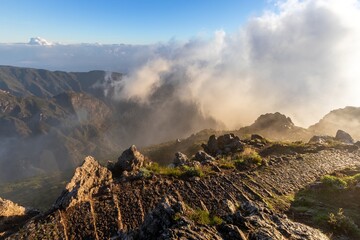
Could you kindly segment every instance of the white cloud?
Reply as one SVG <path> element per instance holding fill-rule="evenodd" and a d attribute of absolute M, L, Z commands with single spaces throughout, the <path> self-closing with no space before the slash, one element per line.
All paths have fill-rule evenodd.
<path fill-rule="evenodd" d="M 298 123 L 305 125 L 313 123 L 333 108 L 343 107 L 347 105 L 360 105 L 360 98 L 358 94 L 360 74 L 360 12 L 359 1 L 351 0 L 290 0 L 277 2 L 277 10 L 264 12 L 262 16 L 251 18 L 237 33 L 226 33 L 219 29 L 211 39 L 194 38 L 184 43 L 173 41 L 168 43 L 145 46 L 117 45 L 60 45 L 50 48 L 35 48 L 19 45 L 0 45 L 0 64 L 21 65 L 53 69 L 78 70 L 104 69 L 129 73 L 124 81 L 112 83 L 118 89 L 116 98 L 125 99 L 135 99 L 144 103 L 159 88 L 164 84 L 176 85 L 176 93 L 173 97 L 186 101 L 194 101 L 198 103 L 203 112 L 223 121 L 231 128 L 251 122 L 260 114 L 267 112 L 280 111 L 291 116 Z"/>

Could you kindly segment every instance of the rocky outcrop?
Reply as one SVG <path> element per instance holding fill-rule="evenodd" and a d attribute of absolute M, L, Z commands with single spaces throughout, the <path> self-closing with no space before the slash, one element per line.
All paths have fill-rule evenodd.
<path fill-rule="evenodd" d="M 318 144 L 327 144 L 335 141 L 335 138 L 330 136 L 324 136 L 316 135 L 312 137 L 309 141 L 309 143 Z"/>
<path fill-rule="evenodd" d="M 350 134 L 342 130 L 338 130 L 335 137 L 335 140 L 348 144 L 353 144 L 354 142 L 354 141 Z"/>
<path fill-rule="evenodd" d="M 125 150 L 118 159 L 118 160 L 114 167 L 115 171 L 119 172 L 126 171 L 130 172 L 138 170 L 144 165 L 145 158 L 137 149 L 135 145 L 132 145 L 129 149 Z"/>
<path fill-rule="evenodd" d="M 26 210 L 24 207 L 20 206 L 17 204 L 12 202 L 12 201 L 0 198 L 0 217 L 20 216 L 25 215 L 26 211 Z"/>
<path fill-rule="evenodd" d="M 175 157 L 173 161 L 174 166 L 180 166 L 189 164 L 189 160 L 187 156 L 184 154 L 180 152 L 176 152 L 175 155 Z"/>
<path fill-rule="evenodd" d="M 182 236 L 194 239 L 244 239 L 244 235 L 250 239 L 328 239 L 322 234 L 316 230 L 298 223 L 293 222 L 284 215 L 277 201 L 303 188 L 320 177 L 333 171 L 360 164 L 360 151 L 349 152 L 343 149 L 324 148 L 320 151 L 298 153 L 295 148 L 293 154 L 267 155 L 268 165 L 259 167 L 255 170 L 240 171 L 235 169 L 223 170 L 219 173 L 214 173 L 198 178 L 180 178 L 173 176 L 153 174 L 147 178 L 127 179 L 118 178 L 109 185 L 106 177 L 101 177 L 104 181 L 93 184 L 85 184 L 87 189 L 97 189 L 91 194 L 82 194 L 85 198 L 74 198 L 74 204 L 69 207 L 56 208 L 48 214 L 41 218 L 35 219 L 10 239 L 40 239 L 44 238 L 59 239 L 132 239 L 141 239 L 145 236 L 153 236 L 158 239 L 178 239 Z M 207 212 L 211 216 L 217 216 L 224 221 L 221 225 L 202 225 L 189 216 L 186 209 L 200 209 Z M 105 176 L 112 175 L 99 173 L 96 163 L 91 163 L 89 168 L 94 169 L 91 173 L 84 171 L 91 179 L 94 175 Z M 88 182 L 86 177 L 82 182 Z M 83 190 L 87 193 L 92 190 Z"/>
<path fill-rule="evenodd" d="M 275 113 L 267 113 L 260 116 L 256 119 L 254 123 L 249 126 L 241 128 L 235 133 L 241 133 L 241 135 L 246 134 L 252 134 L 257 133 L 262 135 L 269 139 L 273 140 L 290 141 L 307 140 L 311 137 L 310 132 L 303 128 L 294 125 L 290 117 L 288 117 L 283 114 L 277 112 Z"/>
<path fill-rule="evenodd" d="M 217 137 L 214 135 L 210 136 L 208 141 L 207 144 L 203 144 L 202 146 L 206 153 L 207 153 L 213 156 L 224 154 L 237 151 L 242 150 L 244 144 L 240 139 L 239 137 L 234 135 L 235 134 L 229 133 L 231 134 L 220 135 L 222 136 Z"/>
<path fill-rule="evenodd" d="M 19 227 L 23 226 L 25 222 L 35 215 L 39 214 L 38 210 L 23 207 L 9 200 L 4 199 L 0 198 L 0 239 L 2 239 L 6 237 L 16 231 Z"/>
<path fill-rule="evenodd" d="M 92 157 L 88 155 L 85 159 L 82 165 L 75 170 L 75 174 L 71 180 L 67 185 L 65 189 L 54 205 L 55 208 L 65 209 L 76 205 L 82 202 L 91 200 L 92 196 L 100 193 L 106 191 L 111 191 L 113 181 L 111 172 L 107 168 L 102 166 Z"/>
<path fill-rule="evenodd" d="M 203 151 L 199 151 L 195 154 L 194 158 L 195 160 L 200 162 L 201 163 L 210 162 L 215 161 L 215 158 Z"/>

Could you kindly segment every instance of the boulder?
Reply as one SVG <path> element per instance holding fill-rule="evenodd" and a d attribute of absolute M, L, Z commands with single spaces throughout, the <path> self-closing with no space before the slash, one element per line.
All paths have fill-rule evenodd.
<path fill-rule="evenodd" d="M 198 162 L 214 161 L 215 161 L 215 158 L 208 154 L 204 151 L 198 151 L 195 155 L 195 160 L 200 161 Z"/>
<path fill-rule="evenodd" d="M 12 202 L 12 201 L 0 198 L 0 217 L 4 217 L 19 216 L 25 215 L 26 210 L 24 207 L 20 206 L 17 204 Z"/>
<path fill-rule="evenodd" d="M 130 172 L 139 170 L 144 164 L 145 158 L 137 149 L 135 145 L 132 145 L 129 149 L 125 150 L 118 159 L 117 163 L 115 164 L 114 168 L 116 172 L 118 171 L 123 172 L 121 171 L 126 171 Z"/>
<path fill-rule="evenodd" d="M 177 167 L 175 166 L 180 166 L 185 165 L 189 163 L 189 161 L 188 157 L 184 154 L 180 152 L 176 152 L 178 153 L 175 153 L 175 157 L 173 161 L 174 166 Z"/>
<path fill-rule="evenodd" d="M 309 143 L 318 144 L 328 144 L 330 142 L 335 140 L 334 137 L 329 136 L 325 135 L 322 136 L 318 135 L 314 135 L 309 141 Z"/>
<path fill-rule="evenodd" d="M 351 135 L 346 132 L 342 130 L 338 130 L 335 137 L 335 140 L 345 143 L 349 144 L 353 144 L 354 142 L 353 137 L 352 139 Z"/>
<path fill-rule="evenodd" d="M 218 140 L 216 136 L 215 135 L 211 135 L 209 138 L 207 145 L 207 149 L 205 149 L 209 154 L 216 155 L 219 150 L 218 144 Z"/>
<path fill-rule="evenodd" d="M 202 146 L 205 152 L 213 156 L 219 155 L 224 153 L 235 152 L 243 149 L 244 144 L 240 139 L 240 138 L 231 133 L 229 134 L 225 134 L 221 136 L 217 137 L 214 135 L 210 136 L 207 144 L 202 144 Z"/>

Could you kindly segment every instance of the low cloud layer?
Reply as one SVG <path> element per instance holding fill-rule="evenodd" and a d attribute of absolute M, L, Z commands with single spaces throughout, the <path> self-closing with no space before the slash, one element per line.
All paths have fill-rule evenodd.
<path fill-rule="evenodd" d="M 195 102 L 200 106 L 203 113 L 222 121 L 231 129 L 251 122 L 261 113 L 279 111 L 288 115 L 298 124 L 305 126 L 314 123 L 331 109 L 352 105 L 360 106 L 360 98 L 358 92 L 360 85 L 360 69 L 357 65 L 360 61 L 360 3 L 356 0 L 307 0 L 303 1 L 289 0 L 275 3 L 274 10 L 265 12 L 261 16 L 252 18 L 235 33 L 226 33 L 221 30 L 217 31 L 211 39 L 194 38 L 186 42 L 171 41 L 167 43 L 144 46 L 118 45 L 69 45 L 33 46 L 21 44 L 0 44 L 0 64 L 26 66 L 75 71 L 81 71 L 93 69 L 100 69 L 125 72 L 127 76 L 121 81 L 114 81 L 108 85 L 116 89 L 114 97 L 121 100 L 130 99 L 146 105 L 153 94 L 166 83 L 176 87 L 172 97 L 188 102 Z"/>

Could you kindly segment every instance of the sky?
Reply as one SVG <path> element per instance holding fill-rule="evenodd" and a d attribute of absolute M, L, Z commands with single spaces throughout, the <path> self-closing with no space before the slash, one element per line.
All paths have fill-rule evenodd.
<path fill-rule="evenodd" d="M 315 123 L 331 110 L 348 106 L 360 106 L 360 13 L 360 0 L 266 0 L 262 1 L 220 0 L 120 0 L 116 1 L 76 0 L 49 1 L 29 0 L 0 0 L 0 65 L 7 65 L 68 71 L 82 71 L 99 70 L 123 72 L 125 76 L 122 80 L 108 79 L 103 87 L 106 94 L 111 87 L 116 89 L 115 98 L 147 104 L 157 90 L 172 84 L 177 91 L 172 97 L 182 101 L 197 104 L 203 113 L 222 122 L 231 129 L 251 123 L 261 114 L 269 112 L 281 112 L 292 118 L 297 125 L 308 126 Z M 30 37 L 41 37 L 45 39 L 35 38 L 29 42 Z"/>
<path fill-rule="evenodd" d="M 264 0 L 247 1 L 243 0 L 63 0 L 55 1 L 33 0 L 0 0 L 0 27 L 1 31 L 0 42 L 4 43 L 27 42 L 29 38 L 39 36 L 53 42 L 72 43 L 97 43 L 112 44 L 116 43 L 135 44 L 147 44 L 167 41 L 171 39 L 184 40 L 198 35 L 207 36 L 219 29 L 231 32 L 235 31 L 251 16 L 259 14 L 270 5 L 268 1 Z"/>

